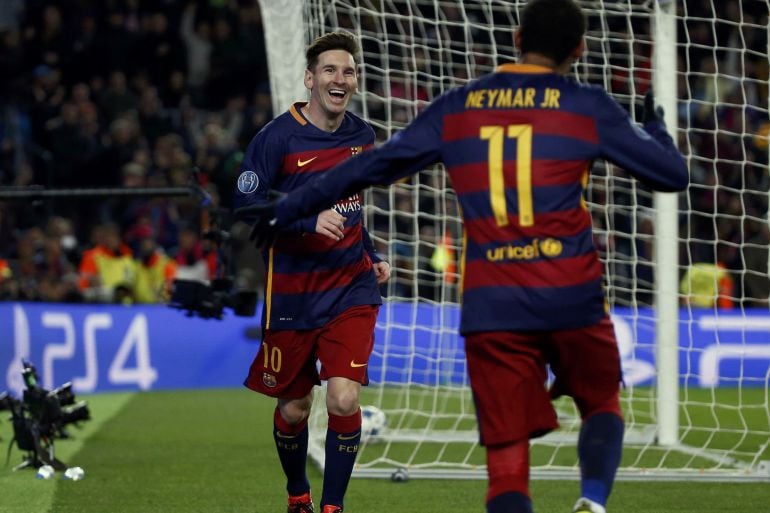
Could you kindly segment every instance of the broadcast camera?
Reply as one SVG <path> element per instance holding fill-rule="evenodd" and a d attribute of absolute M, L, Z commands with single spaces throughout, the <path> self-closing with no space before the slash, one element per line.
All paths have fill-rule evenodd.
<path fill-rule="evenodd" d="M 54 439 L 70 438 L 65 426 L 90 419 L 90 412 L 85 401 L 76 402 L 71 383 L 67 383 L 53 390 L 46 390 L 38 385 L 39 379 L 36 369 L 31 363 L 23 360 L 21 373 L 26 387 L 21 401 L 13 398 L 6 392 L 0 394 L 0 411 L 10 410 L 14 434 L 11 444 L 15 441 L 20 450 L 28 453 L 25 461 L 13 470 L 30 466 L 37 468 L 46 464 L 62 471 L 66 466 L 54 456 Z"/>
<path fill-rule="evenodd" d="M 189 316 L 196 315 L 205 319 L 215 318 L 221 320 L 225 308 L 231 308 L 236 316 L 252 317 L 255 313 L 257 296 L 255 292 L 247 291 L 232 291 L 232 279 L 228 277 L 212 280 L 210 284 L 198 281 L 176 279 L 172 284 L 172 296 L 168 306 L 186 311 Z"/>
<path fill-rule="evenodd" d="M 172 287 L 171 298 L 168 305 L 174 308 L 186 311 L 188 316 L 196 315 L 205 319 L 222 319 L 225 308 L 231 308 L 236 316 L 253 317 L 256 311 L 257 295 L 256 291 L 240 290 L 234 290 L 232 277 L 226 275 L 230 258 L 231 248 L 231 238 L 228 232 L 218 229 L 216 222 L 212 222 L 213 228 L 203 232 L 203 239 L 208 241 L 217 251 L 217 270 L 218 277 L 208 282 L 199 280 L 179 278 L 173 281 Z"/>

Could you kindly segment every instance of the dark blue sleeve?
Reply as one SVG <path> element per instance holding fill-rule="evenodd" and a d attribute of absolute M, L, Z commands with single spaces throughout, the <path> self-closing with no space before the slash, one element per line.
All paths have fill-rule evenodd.
<path fill-rule="evenodd" d="M 367 253 L 370 257 L 373 263 L 378 263 L 384 260 L 377 254 L 374 244 L 368 232 L 365 227 L 362 226 L 362 242 Z"/>
<path fill-rule="evenodd" d="M 393 136 L 390 140 L 378 148 L 364 152 L 345 161 L 326 173 L 309 181 L 293 191 L 276 206 L 276 214 L 278 225 L 283 226 L 288 222 L 319 211 L 338 198 L 353 194 L 371 185 L 386 185 L 417 172 L 440 160 L 441 155 L 443 96 L 435 101 L 402 131 Z"/>
<path fill-rule="evenodd" d="M 280 177 L 284 153 L 283 139 L 277 132 L 276 126 L 271 124 L 257 134 L 248 146 L 240 167 L 240 172 L 236 184 L 233 208 L 237 209 L 263 203 L 267 200 L 269 190 L 274 188 Z M 295 220 L 291 223 L 282 227 L 282 232 L 297 233 L 314 233 L 318 215 L 314 214 L 310 216 Z M 257 220 L 256 214 L 242 219 L 251 224 Z"/>
<path fill-rule="evenodd" d="M 684 190 L 690 181 L 685 161 L 662 122 L 651 122 L 646 124 L 643 129 L 633 122 L 625 110 L 602 90 L 595 93 L 597 104 L 596 109 L 597 127 L 601 157 L 623 168 L 636 178 L 653 189 L 662 192 L 671 192 Z"/>

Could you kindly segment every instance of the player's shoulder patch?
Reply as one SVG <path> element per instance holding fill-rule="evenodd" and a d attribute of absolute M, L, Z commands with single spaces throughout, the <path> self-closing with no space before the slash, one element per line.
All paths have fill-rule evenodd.
<path fill-rule="evenodd" d="M 257 175 L 254 171 L 248 170 L 242 172 L 239 176 L 237 180 L 237 186 L 239 191 L 244 194 L 250 194 L 256 191 L 259 185 L 259 179 Z"/>

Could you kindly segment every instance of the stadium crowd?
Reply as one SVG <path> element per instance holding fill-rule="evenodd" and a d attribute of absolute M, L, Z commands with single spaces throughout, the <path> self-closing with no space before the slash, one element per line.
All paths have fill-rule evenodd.
<path fill-rule="evenodd" d="M 242 153 L 252 136 L 272 118 L 261 14 L 257 0 L 5 0 L 0 3 L 0 186 L 103 187 L 177 186 L 196 180 L 213 196 L 215 205 L 228 209 Z M 770 288 L 768 277 L 768 119 L 767 13 L 759 2 L 689 0 L 680 3 L 679 60 L 688 73 L 679 73 L 679 143 L 690 164 L 692 185 L 682 198 L 681 235 L 682 292 L 685 298 L 696 282 L 722 291 L 704 295 L 723 307 L 767 305 Z M 199 237 L 202 216 L 193 200 L 175 198 L 131 199 L 111 198 L 107 200 L 58 200 L 30 204 L 0 200 L 0 298 L 40 301 L 160 301 L 168 278 L 181 270 L 205 277 L 215 271 L 216 248 Z M 372 194 L 377 213 L 370 229 L 380 249 L 395 257 L 391 292 L 401 297 L 456 298 L 459 232 L 436 230 L 435 210 L 442 207 L 434 192 L 442 187 L 442 177 L 427 174 L 431 187 Z M 608 215 L 595 215 L 598 248 L 609 257 L 615 303 L 649 303 L 654 237 L 649 209 L 624 208 L 631 205 L 650 206 L 649 198 L 597 187 L 592 202 L 619 205 Z M 611 55 L 611 61 L 595 61 L 596 78 L 618 97 L 642 97 L 649 84 L 650 45 L 640 38 L 631 46 L 628 32 L 643 33 L 649 29 L 620 15 L 607 28 L 589 18 L 589 48 Z M 370 118 L 405 122 L 404 105 L 432 99 L 438 91 L 408 85 L 409 70 L 419 77 L 431 77 L 436 64 L 432 47 L 467 46 L 466 34 L 450 23 L 443 44 L 405 46 L 415 57 L 401 63 L 414 69 L 392 72 L 389 88 L 368 77 Z M 375 38 L 364 38 L 364 60 L 383 53 Z M 127 280 L 135 285 L 117 288 L 118 295 L 105 293 L 105 286 Z M 444 18 L 460 18 L 458 9 L 443 1 Z M 591 39 L 591 30 L 612 30 L 612 39 Z M 374 20 L 361 16 L 364 32 L 378 28 Z M 453 67 L 454 80 L 463 81 L 465 66 Z M 140 281 L 155 294 L 133 293 Z M 466 60 L 469 52 L 457 51 L 452 54 Z M 109 270 L 109 276 L 94 275 L 94 270 Z M 375 124 L 382 139 L 387 133 Z"/>
<path fill-rule="evenodd" d="M 97 187 L 149 187 L 186 186 L 197 180 L 213 198 L 215 207 L 228 208 L 242 152 L 251 137 L 272 118 L 261 17 L 256 0 L 233 2 L 169 0 L 159 1 L 7 0 L 0 5 L 0 186 Z M 93 200 L 65 199 L 38 203 L 0 202 L 0 297 L 35 301 L 115 301 L 158 302 L 164 299 L 165 283 L 179 271 L 209 278 L 216 270 L 216 248 L 199 238 L 201 212 L 192 198 L 113 198 Z"/>

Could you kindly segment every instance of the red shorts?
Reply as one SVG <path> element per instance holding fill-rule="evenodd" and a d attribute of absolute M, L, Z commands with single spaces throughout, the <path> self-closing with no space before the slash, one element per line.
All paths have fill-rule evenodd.
<path fill-rule="evenodd" d="M 305 397 L 320 380 L 332 377 L 343 377 L 368 385 L 367 365 L 374 343 L 374 329 L 379 307 L 375 305 L 362 305 L 347 309 L 323 327 L 310 330 L 266 330 L 259 352 L 252 363 L 245 384 L 248 388 L 266 395 L 283 399 L 296 399 Z M 320 375 L 317 369 L 316 360 L 321 362 Z"/>
<path fill-rule="evenodd" d="M 550 398 L 565 395 L 573 396 L 582 417 L 602 411 L 616 411 L 621 377 L 621 364 L 613 327 L 608 317 L 596 324 L 580 329 L 546 332 L 488 332 L 472 334 L 466 337 L 465 344 L 470 380 L 477 412 L 482 445 L 497 445 L 540 436 L 558 427 L 557 417 Z M 556 377 L 550 392 L 546 389 L 547 363 Z"/>

